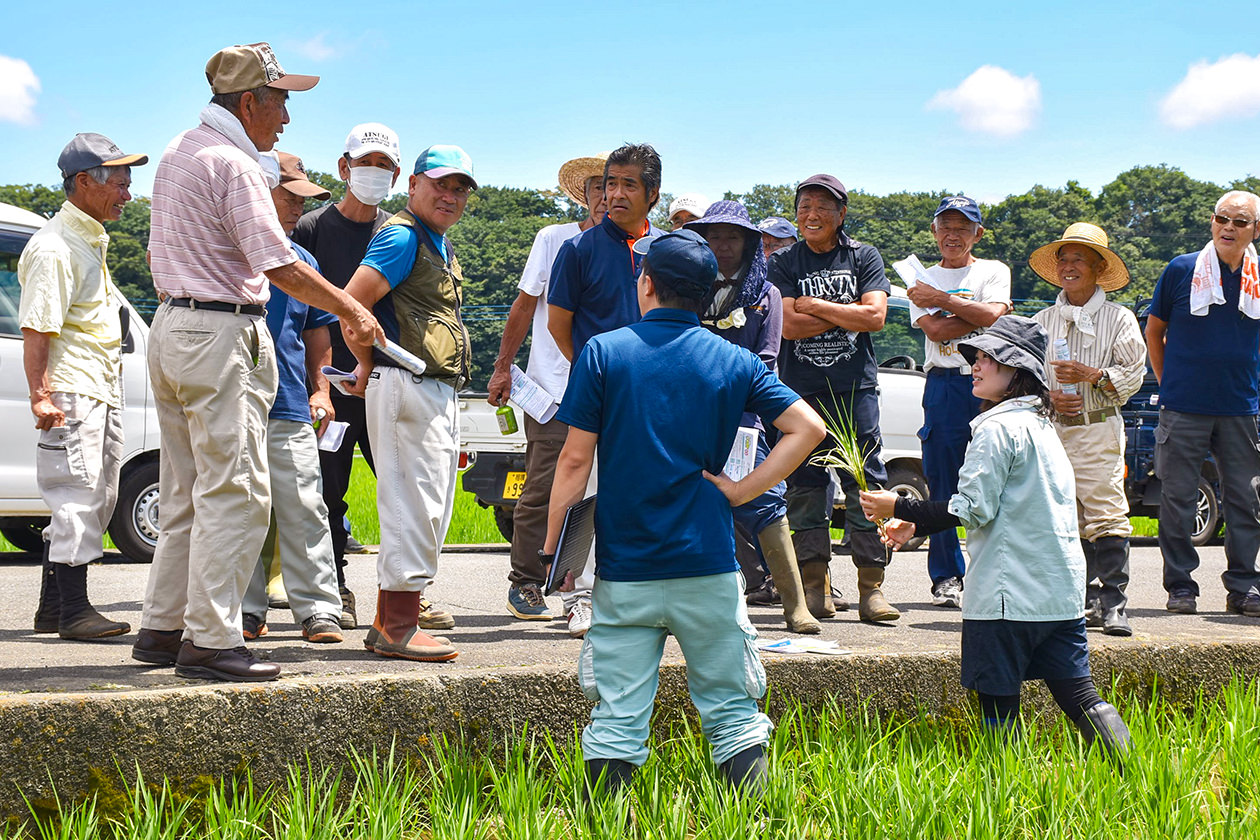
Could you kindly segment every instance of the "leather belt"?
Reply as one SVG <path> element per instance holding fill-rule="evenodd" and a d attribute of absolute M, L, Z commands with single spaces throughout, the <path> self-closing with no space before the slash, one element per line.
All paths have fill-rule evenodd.
<path fill-rule="evenodd" d="M 266 315 L 265 305 L 257 304 L 238 304 L 216 301 L 200 301 L 190 298 L 168 298 L 166 302 L 173 306 L 188 308 L 195 311 L 202 310 L 233 313 L 261 317 Z"/>
<path fill-rule="evenodd" d="M 1106 419 L 1119 413 L 1117 406 L 1109 406 L 1104 408 L 1079 415 L 1071 416 L 1056 415 L 1056 422 L 1063 426 L 1080 426 L 1102 422 Z"/>

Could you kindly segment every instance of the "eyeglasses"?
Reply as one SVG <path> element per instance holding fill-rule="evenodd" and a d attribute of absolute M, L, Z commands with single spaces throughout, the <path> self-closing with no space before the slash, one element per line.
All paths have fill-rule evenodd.
<path fill-rule="evenodd" d="M 1215 223 L 1223 227 L 1232 225 L 1235 229 L 1245 229 L 1255 224 L 1256 220 L 1241 218 L 1232 218 L 1219 214 L 1213 214 L 1212 219 Z"/>

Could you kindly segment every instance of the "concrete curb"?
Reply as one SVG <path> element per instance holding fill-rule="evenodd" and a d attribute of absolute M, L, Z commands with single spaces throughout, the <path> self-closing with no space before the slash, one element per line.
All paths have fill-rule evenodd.
<path fill-rule="evenodd" d="M 260 685 L 216 685 L 115 693 L 35 694 L 0 698 L 0 767 L 6 768 L 0 790 L 0 817 L 28 814 L 23 795 L 38 808 L 52 807 L 54 790 L 64 803 L 95 793 L 105 809 L 122 804 L 123 777 L 132 780 L 138 767 L 147 780 L 169 779 L 178 789 L 194 792 L 222 777 L 249 771 L 257 784 L 281 781 L 289 764 L 309 761 L 313 767 L 345 768 L 349 750 L 387 752 L 393 742 L 408 753 L 421 752 L 438 737 L 459 736 L 481 747 L 516 735 L 523 724 L 567 742 L 589 715 L 590 705 L 579 690 L 573 668 L 514 668 L 453 677 L 420 667 L 416 674 L 283 681 Z M 922 712 L 952 718 L 972 714 L 967 693 L 959 686 L 957 654 L 926 653 L 771 659 L 766 664 L 771 687 L 769 710 L 772 717 L 794 702 L 816 705 L 832 700 L 851 710 L 865 703 L 885 714 L 912 715 Z M 1192 704 L 1200 690 L 1211 696 L 1235 678 L 1253 679 L 1260 675 L 1260 645 L 1253 643 L 1164 644 L 1096 650 L 1092 655 L 1095 678 L 1106 695 L 1113 681 L 1120 695 L 1149 697 L 1153 691 L 1176 704 Z M 684 668 L 664 666 L 655 724 L 659 729 L 694 712 L 687 697 Z M 1039 686 L 1025 695 L 1032 707 L 1048 713 L 1049 698 Z"/>

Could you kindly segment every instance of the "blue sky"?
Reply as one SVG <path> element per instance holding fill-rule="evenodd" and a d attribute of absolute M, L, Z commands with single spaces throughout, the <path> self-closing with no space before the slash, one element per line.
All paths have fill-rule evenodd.
<path fill-rule="evenodd" d="M 363 121 L 382 121 L 399 131 L 408 161 L 433 142 L 457 143 L 471 154 L 481 183 L 547 188 L 565 159 L 608 149 L 628 140 L 652 142 L 662 155 L 665 191 L 699 191 L 712 198 L 761 183 L 789 183 L 823 170 L 866 192 L 950 189 L 991 201 L 1039 183 L 1054 187 L 1074 178 L 1095 191 L 1131 165 L 1168 163 L 1197 178 L 1221 182 L 1260 172 L 1260 48 L 1246 4 L 1202 7 L 1187 2 L 1102 4 L 886 3 L 555 3 L 305 2 L 301 4 L 188 4 L 132 2 L 103 14 L 101 5 L 68 0 L 50 8 L 34 3 L 9 4 L 0 36 L 0 183 L 54 183 L 58 151 L 78 130 L 106 133 L 124 149 L 158 156 L 172 136 L 193 125 L 208 96 L 204 62 L 223 45 L 268 40 L 287 71 L 322 75 L 315 90 L 294 95 L 280 148 L 301 155 L 310 169 L 332 170 L 349 127 Z M 151 165 L 134 172 L 137 194 L 151 191 Z"/>

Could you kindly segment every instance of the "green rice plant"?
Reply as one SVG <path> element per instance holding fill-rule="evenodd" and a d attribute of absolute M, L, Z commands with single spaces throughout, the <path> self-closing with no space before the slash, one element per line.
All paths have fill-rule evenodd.
<path fill-rule="evenodd" d="M 433 742 L 431 752 L 424 755 L 423 764 L 426 772 L 423 777 L 424 799 L 428 836 L 445 840 L 486 840 L 491 837 L 490 802 L 488 797 L 489 779 L 483 760 L 444 737 Z"/>
<path fill-rule="evenodd" d="M 352 750 L 351 759 L 355 774 L 355 781 L 352 797 L 352 806 L 346 814 L 347 822 L 345 837 L 354 840 L 401 840 L 413 837 L 418 826 L 420 807 L 423 797 L 420 789 L 421 779 L 398 753 L 394 744 L 382 761 L 374 751 L 368 756 Z"/>
<path fill-rule="evenodd" d="M 863 449 L 858 440 L 851 415 L 841 409 L 832 391 L 832 409 L 830 410 L 820 402 L 818 406 L 828 435 L 836 442 L 832 448 L 814 455 L 808 462 L 812 465 L 838 469 L 852 477 L 861 491 L 865 492 L 869 489 L 866 479 L 865 464 L 870 452 Z"/>
<path fill-rule="evenodd" d="M 308 768 L 305 775 L 299 767 L 295 765 L 289 768 L 286 780 L 286 795 L 279 798 L 272 810 L 272 826 L 271 837 L 275 840 L 319 840 L 323 838 L 345 836 L 347 819 L 344 810 L 337 804 L 342 776 L 327 769 L 315 773 Z"/>
<path fill-rule="evenodd" d="M 270 840 L 271 836 L 267 828 L 273 808 L 273 793 L 267 789 L 255 791 L 248 775 L 239 785 L 234 779 L 223 780 L 211 787 L 205 801 L 198 836 L 223 840 Z"/>
<path fill-rule="evenodd" d="M 194 801 L 188 797 L 175 797 L 168 780 L 164 780 L 156 792 L 146 781 L 137 767 L 136 779 L 131 788 L 130 809 L 124 810 L 109 820 L 107 827 L 111 836 L 131 840 L 173 840 L 188 837 L 193 816 L 191 812 Z"/>

